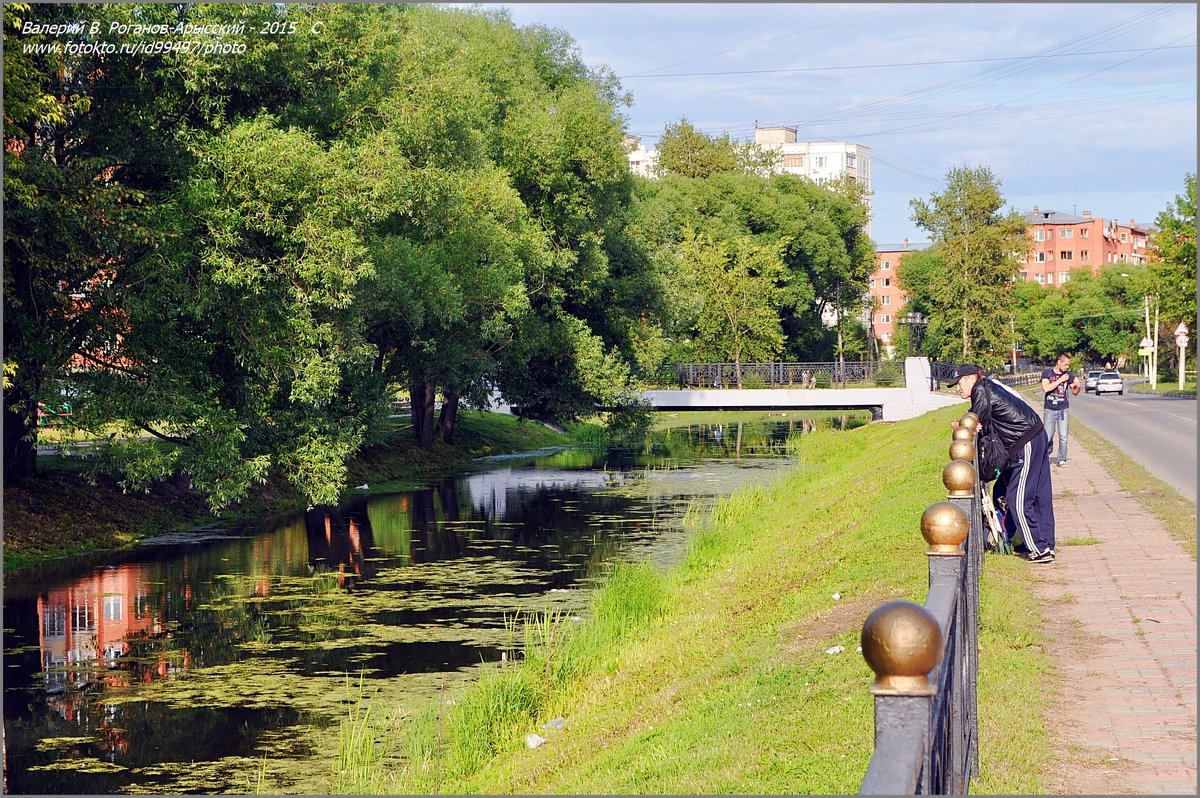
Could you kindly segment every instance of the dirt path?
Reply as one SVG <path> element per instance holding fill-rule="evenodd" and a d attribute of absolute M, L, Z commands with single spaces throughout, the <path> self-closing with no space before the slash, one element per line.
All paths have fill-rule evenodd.
<path fill-rule="evenodd" d="M 1099 462 L 1073 438 L 1070 459 L 1064 468 L 1053 468 L 1057 547 L 1057 562 L 1037 568 L 1037 594 L 1043 603 L 1051 652 L 1063 678 L 1061 692 L 1048 698 L 1057 750 L 1047 787 L 1055 794 L 1197 794 L 1197 564 L 1132 495 L 1124 492 Z"/>

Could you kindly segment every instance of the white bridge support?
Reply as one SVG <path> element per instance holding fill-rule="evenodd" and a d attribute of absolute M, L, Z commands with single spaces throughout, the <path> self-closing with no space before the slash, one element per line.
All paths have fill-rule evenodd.
<path fill-rule="evenodd" d="M 644 391 L 643 396 L 655 410 L 687 411 L 696 410 L 866 409 L 870 410 L 875 420 L 894 421 L 914 418 L 936 409 L 961 403 L 959 396 L 933 392 L 930 385 L 930 364 L 928 359 L 910 357 L 905 360 L 906 388 L 798 389 L 722 389 L 656 390 Z"/>

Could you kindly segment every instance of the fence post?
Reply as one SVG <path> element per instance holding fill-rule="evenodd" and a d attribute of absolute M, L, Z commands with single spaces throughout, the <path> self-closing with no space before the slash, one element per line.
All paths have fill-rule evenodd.
<path fill-rule="evenodd" d="M 860 794 L 886 795 L 901 792 L 914 794 L 921 773 L 911 766 L 915 758 L 927 756 L 931 709 L 935 691 L 928 674 L 937 666 L 942 646 L 941 631 L 938 622 L 928 610 L 910 601 L 898 600 L 885 603 L 870 613 L 860 634 L 863 657 L 877 676 L 869 691 L 875 696 L 875 755 L 860 788 Z"/>

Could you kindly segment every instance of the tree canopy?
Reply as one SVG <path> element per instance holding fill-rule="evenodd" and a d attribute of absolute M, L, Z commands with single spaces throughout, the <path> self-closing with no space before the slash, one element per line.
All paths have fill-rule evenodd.
<path fill-rule="evenodd" d="M 943 357 L 993 366 L 1003 362 L 1011 346 L 1012 283 L 1029 247 L 1024 219 L 1015 210 L 1004 215 L 1000 182 L 987 167 L 958 166 L 947 171 L 945 189 L 932 193 L 928 201 L 915 199 L 910 202 L 915 224 L 929 232 L 933 246 L 927 254 L 910 264 L 907 257 L 899 276 L 900 284 L 907 292 L 923 296 L 930 319 L 928 345 Z M 952 351 L 950 341 L 957 342 Z"/>

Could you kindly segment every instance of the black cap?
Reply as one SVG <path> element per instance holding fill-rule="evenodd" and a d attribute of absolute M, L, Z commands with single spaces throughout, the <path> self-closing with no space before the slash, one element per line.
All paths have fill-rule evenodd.
<path fill-rule="evenodd" d="M 982 374 L 982 370 L 978 366 L 971 364 L 963 364 L 958 366 L 954 378 L 947 384 L 947 388 L 956 386 L 960 379 L 966 376 L 974 374 Z"/>

